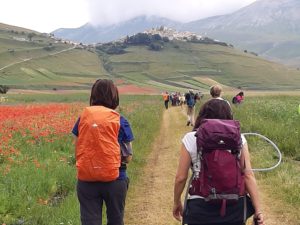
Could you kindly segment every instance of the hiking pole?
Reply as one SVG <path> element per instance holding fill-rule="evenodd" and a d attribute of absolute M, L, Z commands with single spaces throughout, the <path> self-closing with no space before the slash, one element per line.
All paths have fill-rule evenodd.
<path fill-rule="evenodd" d="M 270 171 L 274 169 L 279 166 L 282 160 L 282 155 L 279 149 L 276 144 L 274 144 L 271 140 L 266 137 L 262 135 L 257 133 L 253 133 L 249 132 L 250 133 L 242 133 L 242 135 L 247 136 L 247 135 L 249 136 L 253 135 L 251 136 L 257 136 L 263 139 L 273 146 L 275 150 L 276 150 L 278 154 L 278 158 L 279 158 L 277 163 L 273 166 L 272 167 L 264 168 L 253 169 L 251 170 L 255 172 L 258 171 L 263 172 Z"/>

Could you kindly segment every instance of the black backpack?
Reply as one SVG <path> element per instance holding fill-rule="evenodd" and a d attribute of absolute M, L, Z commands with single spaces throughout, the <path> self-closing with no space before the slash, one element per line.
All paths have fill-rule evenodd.
<path fill-rule="evenodd" d="M 237 103 L 237 99 L 235 95 L 232 99 L 232 103 L 235 104 Z"/>

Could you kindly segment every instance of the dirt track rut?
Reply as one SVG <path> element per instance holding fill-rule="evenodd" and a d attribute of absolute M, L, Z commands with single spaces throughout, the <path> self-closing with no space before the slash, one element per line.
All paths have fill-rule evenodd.
<path fill-rule="evenodd" d="M 174 180 L 178 163 L 181 140 L 183 136 L 186 132 L 190 131 L 192 127 L 186 127 L 186 119 L 184 110 L 179 107 L 171 107 L 163 113 L 162 123 L 161 125 L 160 134 L 153 143 L 153 149 L 148 158 L 147 163 L 143 170 L 144 175 L 137 184 L 130 186 L 126 202 L 125 217 L 125 225 L 178 225 L 181 224 L 172 217 L 173 191 Z M 289 224 L 285 218 L 280 215 L 276 216 L 269 202 L 273 202 L 263 194 L 264 205 L 263 208 L 265 213 L 266 225 Z M 249 220 L 247 225 L 251 224 Z"/>

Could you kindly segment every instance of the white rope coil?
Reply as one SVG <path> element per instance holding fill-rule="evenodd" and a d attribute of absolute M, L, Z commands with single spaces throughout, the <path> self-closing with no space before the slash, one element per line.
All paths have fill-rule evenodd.
<path fill-rule="evenodd" d="M 260 134 L 256 133 L 242 133 L 242 135 L 247 136 L 257 136 L 263 139 L 273 146 L 276 151 L 277 151 L 278 155 L 278 161 L 274 166 L 266 168 L 259 168 L 251 169 L 256 172 L 257 171 L 261 171 L 263 172 L 272 170 L 279 166 L 282 160 L 282 155 L 279 149 L 276 144 L 274 144 L 271 140 L 264 136 Z"/>

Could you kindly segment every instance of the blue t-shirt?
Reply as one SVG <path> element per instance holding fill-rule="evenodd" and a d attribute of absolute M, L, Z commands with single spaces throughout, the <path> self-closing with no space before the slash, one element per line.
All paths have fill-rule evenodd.
<path fill-rule="evenodd" d="M 120 127 L 118 137 L 118 141 L 120 145 L 120 146 L 124 143 L 128 143 L 134 140 L 133 132 L 132 131 L 129 123 L 126 118 L 121 115 L 120 116 Z M 126 170 L 126 166 L 121 166 L 119 172 L 119 180 L 122 180 L 127 178 Z M 78 126 L 79 128 L 80 118 L 78 118 L 72 130 L 72 133 L 76 136 L 78 137 L 79 133 Z"/>

